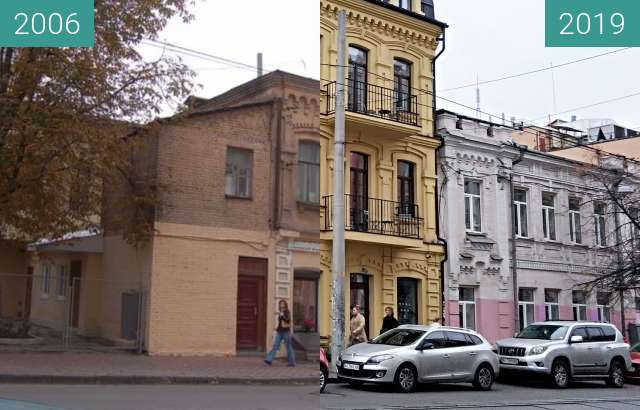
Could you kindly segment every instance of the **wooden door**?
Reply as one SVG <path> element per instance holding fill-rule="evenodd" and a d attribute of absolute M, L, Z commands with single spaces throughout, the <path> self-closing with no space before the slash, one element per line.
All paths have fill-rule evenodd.
<path fill-rule="evenodd" d="M 350 219 L 351 229 L 357 231 L 367 231 L 368 221 L 368 156 L 357 152 L 351 152 L 350 157 Z"/>
<path fill-rule="evenodd" d="M 264 345 L 266 329 L 266 292 L 267 260 L 255 258 L 240 258 L 239 263 L 239 268 L 237 300 L 237 309 L 236 342 L 237 350 L 252 351 L 265 351 Z"/>
<path fill-rule="evenodd" d="M 81 286 L 82 266 L 82 261 L 71 261 L 70 270 L 70 283 L 73 287 L 72 291 L 73 293 L 72 297 L 73 303 L 71 314 L 71 326 L 77 329 L 79 321 L 80 299 L 81 292 L 80 291 Z"/>
<path fill-rule="evenodd" d="M 370 328 L 369 301 L 369 276 L 367 275 L 352 273 L 350 276 L 350 306 L 359 305 L 361 314 L 365 317 L 365 331 L 367 334 L 367 338 L 371 338 Z"/>

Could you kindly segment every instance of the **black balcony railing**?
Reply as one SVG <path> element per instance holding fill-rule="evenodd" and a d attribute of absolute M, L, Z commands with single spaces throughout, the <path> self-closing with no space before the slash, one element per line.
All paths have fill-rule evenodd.
<path fill-rule="evenodd" d="M 409 92 L 402 92 L 358 81 L 348 80 L 346 83 L 345 92 L 347 93 L 346 110 L 352 112 L 385 119 L 415 126 L 419 125 L 419 121 L 417 97 Z M 332 82 L 325 85 L 325 93 L 327 97 L 326 111 L 328 115 L 335 112 L 336 104 L 336 82 Z"/>
<path fill-rule="evenodd" d="M 409 238 L 421 238 L 421 230 L 422 220 L 419 216 L 419 210 L 418 205 L 345 194 L 345 230 L 371 233 Z M 333 229 L 333 195 L 322 197 L 323 218 L 321 225 L 323 231 L 329 231 Z"/>

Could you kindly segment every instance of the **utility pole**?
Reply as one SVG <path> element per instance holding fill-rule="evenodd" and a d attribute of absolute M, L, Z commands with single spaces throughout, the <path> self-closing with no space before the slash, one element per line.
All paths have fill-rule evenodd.
<path fill-rule="evenodd" d="M 622 237 L 620 219 L 620 207 L 614 206 L 615 233 L 616 241 L 616 249 L 617 267 L 619 271 L 618 275 L 619 277 L 619 292 L 621 315 L 621 330 L 623 337 L 627 336 L 625 312 L 625 303 L 624 298 L 625 294 L 624 287 L 623 260 L 622 252 L 621 248 L 622 244 Z M 621 176 L 615 185 L 615 195 L 620 195 L 620 183 L 623 181 Z"/>
<path fill-rule="evenodd" d="M 338 42 L 337 46 L 338 52 L 336 67 L 336 98 L 334 144 L 333 198 L 332 205 L 333 228 L 332 249 L 332 325 L 331 348 L 331 368 L 336 370 L 336 363 L 338 356 L 344 349 L 344 288 L 345 250 L 344 227 L 345 223 L 344 200 L 344 155 L 345 133 L 345 37 L 346 13 L 343 9 L 338 14 Z"/>

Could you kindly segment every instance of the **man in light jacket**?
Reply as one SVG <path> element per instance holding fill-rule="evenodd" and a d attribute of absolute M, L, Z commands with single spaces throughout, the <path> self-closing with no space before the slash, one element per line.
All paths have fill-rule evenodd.
<path fill-rule="evenodd" d="M 350 329 L 351 333 L 350 337 L 351 341 L 350 345 L 367 342 L 367 337 L 365 329 L 365 320 L 364 316 L 360 312 L 360 306 L 356 305 L 352 307 L 351 314 Z"/>

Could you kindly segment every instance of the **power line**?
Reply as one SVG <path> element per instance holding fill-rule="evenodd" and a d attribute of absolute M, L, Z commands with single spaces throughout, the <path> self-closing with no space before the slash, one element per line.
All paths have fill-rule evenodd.
<path fill-rule="evenodd" d="M 509 75 L 490 80 L 479 82 L 478 85 L 484 85 L 533 74 L 559 68 L 586 61 L 612 54 L 617 53 L 631 49 L 633 47 L 627 47 L 625 48 L 619 49 L 588 57 L 563 63 L 561 64 L 550 67 L 545 67 L 534 70 L 512 75 Z M 447 92 L 466 88 L 475 87 L 477 83 L 463 85 L 449 88 L 437 91 L 440 92 Z"/>
<path fill-rule="evenodd" d="M 627 95 L 606 100 L 591 104 L 574 108 L 560 112 L 555 113 L 549 115 L 555 116 L 572 112 L 605 104 L 622 100 L 638 96 L 640 96 L 640 91 Z M 533 122 L 541 120 L 547 118 L 546 114 L 545 116 L 534 119 L 529 122 Z"/>

